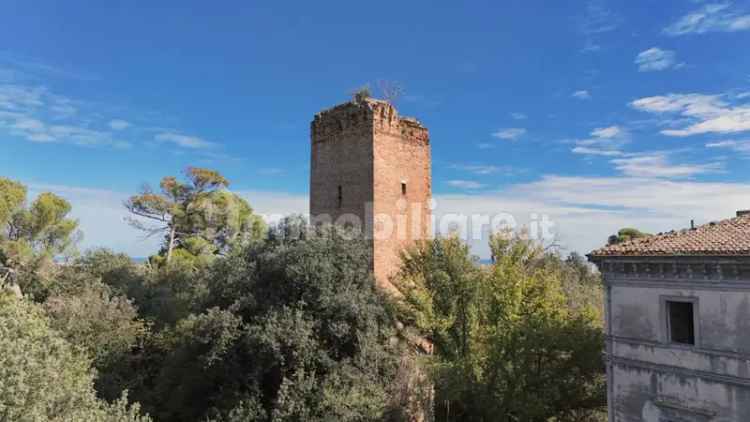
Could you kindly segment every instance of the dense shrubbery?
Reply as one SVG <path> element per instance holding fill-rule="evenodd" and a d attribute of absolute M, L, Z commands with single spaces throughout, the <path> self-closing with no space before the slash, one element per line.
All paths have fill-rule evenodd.
<path fill-rule="evenodd" d="M 50 326 L 50 321 L 41 307 L 31 302 L 17 298 L 0 291 L 0 420 L 19 422 L 32 421 L 73 422 L 147 422 L 148 418 L 140 417 L 138 406 L 128 407 L 126 396 L 110 405 L 97 399 L 93 384 L 95 375 L 87 355 L 65 339 L 62 334 Z"/>
<path fill-rule="evenodd" d="M 336 228 L 311 229 L 300 219 L 290 219 L 263 234 L 248 205 L 232 218 L 206 218 L 198 200 L 229 198 L 216 189 L 203 189 L 201 179 L 191 179 L 193 197 L 174 195 L 173 212 L 180 229 L 166 231 L 164 244 L 172 243 L 172 258 L 167 262 L 170 247 L 165 247 L 145 265 L 106 250 L 94 250 L 56 265 L 52 258 L 70 250 L 77 223 L 66 216 L 71 207 L 60 198 L 48 198 L 25 207 L 23 186 L 0 178 L 0 279 L 20 285 L 25 298 L 0 293 L 0 420 L 147 421 L 146 412 L 156 421 L 402 421 L 414 407 L 414 385 L 435 386 L 435 412 L 438 420 L 581 421 L 595 417 L 603 399 L 598 277 L 578 255 L 564 260 L 520 239 L 493 238 L 494 264 L 482 267 L 470 256 L 466 245 L 452 238 L 426 242 L 405 254 L 400 286 L 406 296 L 396 304 L 376 291 L 369 270 L 370 251 L 366 243 Z M 418 358 L 411 353 L 413 337 L 421 336 L 435 344 L 435 356 Z M 10 238 L 13 221 L 28 221 L 25 237 Z M 191 249 L 197 236 L 214 245 L 202 254 Z M 194 177 L 207 177 L 227 185 L 217 173 L 194 170 Z"/>
<path fill-rule="evenodd" d="M 423 243 L 405 254 L 400 285 L 406 296 L 401 305 L 402 315 L 434 343 L 435 353 L 429 364 L 436 388 L 436 419 L 442 421 L 576 421 L 598 420 L 605 405 L 604 368 L 601 356 L 603 341 L 597 302 L 582 295 L 582 288 L 594 289 L 594 276 L 581 265 L 580 259 L 574 256 L 567 262 L 552 254 L 546 254 L 538 245 L 517 237 L 496 234 L 491 241 L 494 262 L 488 266 L 479 266 L 469 254 L 468 247 L 456 238 L 439 238 Z"/>

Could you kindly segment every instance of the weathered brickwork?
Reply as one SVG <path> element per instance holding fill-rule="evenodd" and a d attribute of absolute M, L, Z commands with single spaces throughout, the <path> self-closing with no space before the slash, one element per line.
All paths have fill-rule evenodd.
<path fill-rule="evenodd" d="M 417 120 L 400 116 L 392 105 L 384 101 L 368 99 L 360 102 L 345 103 L 317 114 L 311 125 L 312 156 L 311 168 L 310 210 L 314 219 L 325 220 L 327 215 L 333 223 L 353 223 L 347 216 L 356 216 L 373 249 L 372 268 L 379 287 L 392 289 L 389 279 L 398 269 L 400 251 L 417 240 L 429 237 L 431 232 L 431 166 L 429 132 Z"/>

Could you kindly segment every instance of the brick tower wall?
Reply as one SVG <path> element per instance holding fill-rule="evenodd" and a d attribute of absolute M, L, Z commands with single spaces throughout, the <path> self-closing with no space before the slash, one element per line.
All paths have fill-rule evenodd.
<path fill-rule="evenodd" d="M 352 103 L 346 103 L 317 114 L 311 125 L 311 159 L 310 212 L 313 217 L 330 216 L 334 224 L 342 215 L 351 214 L 358 216 L 363 224 L 371 218 L 371 210 L 368 214 L 367 204 L 373 203 L 373 148 L 372 137 L 373 130 L 371 110 Z M 341 200 L 339 204 L 339 185 L 341 189 Z"/>
<path fill-rule="evenodd" d="M 399 117 L 394 107 L 387 103 L 378 103 L 376 107 L 374 131 L 374 215 L 389 215 L 394 224 L 389 236 L 379 236 L 388 232 L 387 228 L 383 227 L 381 232 L 376 220 L 374 238 L 374 275 L 379 284 L 389 288 L 388 281 L 400 267 L 400 254 L 403 249 L 412 245 L 416 240 L 429 238 L 431 234 L 431 164 L 429 134 L 427 129 L 414 119 Z"/>
<path fill-rule="evenodd" d="M 389 279 L 399 268 L 401 251 L 418 239 L 427 238 L 431 235 L 431 173 L 429 133 L 416 119 L 400 117 L 394 107 L 385 101 L 369 99 L 358 103 L 346 103 L 320 113 L 314 119 L 311 126 L 312 149 L 310 203 L 310 210 L 312 217 L 328 214 L 334 222 L 342 215 L 348 213 L 358 216 L 363 223 L 363 228 L 373 250 L 372 269 L 379 287 L 389 290 L 393 289 Z M 340 205 L 338 197 L 338 186 L 342 188 Z"/>

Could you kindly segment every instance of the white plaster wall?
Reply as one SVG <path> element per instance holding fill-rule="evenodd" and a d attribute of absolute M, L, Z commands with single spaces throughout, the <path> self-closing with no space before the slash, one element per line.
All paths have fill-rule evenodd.
<path fill-rule="evenodd" d="M 611 352 L 611 395 L 612 407 L 611 422 L 662 422 L 667 419 L 688 422 L 750 422 L 750 292 L 740 284 L 732 285 L 721 291 L 723 284 L 685 288 L 690 281 L 681 281 L 682 286 L 668 287 L 665 281 L 627 279 L 611 281 L 610 333 L 612 337 Z M 662 297 L 697 297 L 698 326 L 696 347 L 666 344 L 666 325 Z"/>
<path fill-rule="evenodd" d="M 664 343 L 666 336 L 666 326 L 663 318 L 660 297 L 665 296 L 698 297 L 699 335 L 698 339 L 699 347 L 720 351 L 750 354 L 750 291 L 725 291 L 701 289 L 633 287 L 635 286 L 612 286 L 612 302 L 611 313 L 612 335 Z"/>
<path fill-rule="evenodd" d="M 613 390 L 614 398 L 614 411 L 612 417 L 614 422 L 662 422 L 670 417 L 680 417 L 679 422 L 750 422 L 750 388 L 704 380 L 696 377 L 684 376 L 636 368 L 623 365 L 615 365 L 613 370 L 614 380 Z"/>

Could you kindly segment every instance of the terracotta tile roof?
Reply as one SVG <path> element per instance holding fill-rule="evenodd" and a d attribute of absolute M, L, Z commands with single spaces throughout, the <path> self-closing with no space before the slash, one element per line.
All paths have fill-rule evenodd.
<path fill-rule="evenodd" d="M 750 215 L 744 215 L 738 217 L 704 225 L 695 228 L 669 232 L 604 247 L 591 252 L 590 257 L 615 256 L 667 256 L 671 255 L 692 256 L 736 256 L 741 255 L 750 256 Z"/>

